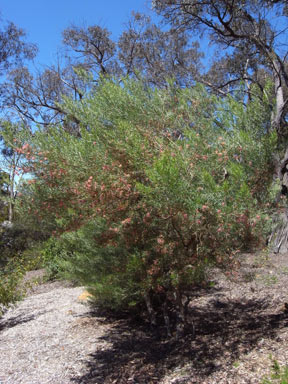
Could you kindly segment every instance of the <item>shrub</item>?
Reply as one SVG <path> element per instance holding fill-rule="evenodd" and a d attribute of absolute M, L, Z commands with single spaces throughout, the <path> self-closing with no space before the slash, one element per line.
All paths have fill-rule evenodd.
<path fill-rule="evenodd" d="M 239 250 L 258 243 L 266 223 L 265 211 L 269 202 L 269 189 L 272 178 L 271 154 L 275 149 L 276 140 L 273 134 L 264 134 L 265 106 L 253 101 L 247 110 L 233 99 L 223 101 L 209 95 L 201 88 L 157 90 L 147 87 L 140 82 L 128 80 L 122 85 L 104 79 L 90 96 L 78 103 L 68 100 L 63 107 L 81 122 L 81 138 L 72 136 L 59 127 L 51 127 L 48 136 L 39 132 L 28 145 L 14 149 L 24 153 L 30 162 L 29 169 L 35 177 L 27 182 L 21 203 L 23 210 L 33 216 L 36 223 L 44 221 L 46 226 L 55 229 L 54 236 L 63 233 L 55 250 L 58 259 L 64 258 L 64 266 L 68 275 L 89 286 L 98 304 L 114 308 L 127 308 L 141 306 L 144 301 L 152 323 L 156 322 L 157 309 L 162 308 L 166 319 L 167 311 L 176 312 L 180 323 L 185 323 L 185 313 L 189 300 L 191 289 L 205 283 L 209 268 L 219 267 L 230 273 L 236 261 Z M 55 252 L 52 239 L 46 249 L 49 255 Z"/>
<path fill-rule="evenodd" d="M 5 266 L 9 261 L 17 256 L 21 256 L 28 249 L 32 249 L 47 238 L 47 234 L 46 234 L 39 230 L 39 225 L 37 230 L 16 221 L 11 227 L 7 228 L 2 228 L 0 231 L 0 266 Z"/>
<path fill-rule="evenodd" d="M 0 306 L 5 307 L 24 297 L 27 286 L 21 284 L 23 278 L 26 272 L 40 268 L 42 268 L 42 262 L 40 253 L 41 243 L 45 237 L 43 233 L 34 231 L 28 228 L 25 228 L 18 223 L 9 228 L 4 228 L 0 234 Z"/>
<path fill-rule="evenodd" d="M 27 268 L 22 259 L 14 258 L 9 261 L 4 268 L 0 269 L 0 317 L 5 306 L 6 307 L 22 298 L 25 292 L 24 287 L 21 290 L 20 284 L 27 270 Z"/>
<path fill-rule="evenodd" d="M 63 246 L 60 241 L 55 238 L 49 238 L 46 242 L 42 244 L 40 252 L 42 265 L 46 270 L 46 276 L 49 280 L 53 280 L 61 277 L 63 272 L 62 264 L 66 257 L 67 252 Z"/>

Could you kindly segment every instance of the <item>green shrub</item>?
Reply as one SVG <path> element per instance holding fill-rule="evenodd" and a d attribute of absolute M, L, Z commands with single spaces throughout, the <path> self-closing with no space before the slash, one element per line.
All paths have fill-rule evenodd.
<path fill-rule="evenodd" d="M 66 233 L 61 236 L 61 244 L 66 250 L 66 258 L 62 260 L 61 267 L 63 268 L 65 277 L 78 283 L 89 287 L 89 291 L 93 293 L 96 303 L 102 307 L 115 310 L 131 308 L 143 302 L 142 296 L 144 287 L 141 287 L 144 282 L 143 279 L 145 272 L 140 251 L 135 248 L 126 245 L 119 240 L 119 244 L 115 245 L 100 244 L 100 239 L 108 229 L 106 221 L 100 218 L 90 222 L 83 226 L 77 231 Z"/>
<path fill-rule="evenodd" d="M 63 268 L 62 264 L 66 257 L 67 253 L 60 240 L 52 237 L 41 245 L 41 252 L 40 250 L 42 265 L 46 270 L 46 276 L 49 280 L 53 280 L 61 277 L 63 273 Z"/>
<path fill-rule="evenodd" d="M 0 267 L 4 267 L 9 261 L 17 256 L 21 257 L 26 251 L 30 250 L 31 254 L 29 257 L 32 260 L 34 256 L 32 255 L 33 251 L 32 250 L 36 250 L 38 244 L 42 242 L 48 236 L 41 231 L 29 227 L 20 223 L 15 222 L 12 227 L 8 228 L 3 228 L 0 232 Z M 38 257 L 37 252 L 35 255 L 36 259 Z M 35 266 L 37 263 L 35 260 Z"/>
<path fill-rule="evenodd" d="M 0 307 L 6 307 L 10 305 L 8 304 L 14 303 L 24 297 L 26 293 L 27 288 L 29 288 L 29 284 L 23 284 L 22 280 L 26 273 L 29 271 L 35 270 L 43 267 L 43 263 L 41 255 L 41 244 L 37 243 L 30 247 L 29 249 L 23 250 L 12 257 L 11 255 L 2 266 L 0 270 Z"/>
<path fill-rule="evenodd" d="M 78 103 L 67 100 L 63 108 L 81 122 L 81 139 L 71 135 L 60 127 L 51 127 L 48 135 L 38 131 L 30 143 L 16 149 L 30 160 L 29 170 L 35 177 L 27 182 L 21 208 L 38 222 L 54 229 L 62 238 L 47 243 L 44 255 L 54 275 L 63 267 L 70 277 L 89 286 L 98 304 L 115 308 L 127 308 L 141 306 L 145 301 L 152 323 L 159 308 L 169 308 L 184 320 L 184 301 L 188 302 L 190 289 L 205 283 L 210 268 L 219 267 L 230 273 L 236 263 L 238 251 L 262 242 L 268 225 L 266 213 L 273 168 L 271 161 L 276 143 L 275 134 L 263 134 L 266 123 L 266 105 L 253 100 L 247 109 L 232 98 L 224 101 L 210 96 L 199 86 L 189 89 L 170 88 L 161 90 L 150 88 L 140 82 L 128 80 L 122 84 L 104 79 L 89 96 Z"/>
<path fill-rule="evenodd" d="M 10 260 L 6 266 L 0 270 L 0 316 L 1 314 L 1 308 L 7 307 L 12 303 L 14 303 L 22 298 L 24 294 L 24 289 L 20 289 L 20 284 L 27 270 L 22 260 L 16 258 Z"/>

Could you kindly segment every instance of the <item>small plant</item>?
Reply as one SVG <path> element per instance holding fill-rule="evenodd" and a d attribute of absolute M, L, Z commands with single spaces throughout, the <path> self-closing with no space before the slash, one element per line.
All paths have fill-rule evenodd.
<path fill-rule="evenodd" d="M 235 361 L 233 364 L 234 369 L 235 368 L 238 368 L 240 366 L 240 362 L 239 361 Z"/>
<path fill-rule="evenodd" d="M 278 280 L 277 276 L 276 276 L 272 274 L 266 274 L 261 277 L 261 279 L 264 285 L 268 286 L 268 287 L 273 285 L 277 283 L 278 281 Z"/>
<path fill-rule="evenodd" d="M 20 289 L 20 284 L 26 271 L 25 267 L 23 264 L 22 260 L 16 260 L 12 259 L 6 266 L 3 270 L 0 271 L 0 317 L 2 314 L 1 309 L 9 306 L 10 304 L 15 302 L 22 298 L 24 293 L 22 289 Z"/>
<path fill-rule="evenodd" d="M 255 279 L 256 273 L 253 271 L 248 271 L 244 273 L 243 276 L 244 281 L 248 283 L 251 282 L 253 282 Z"/>
<path fill-rule="evenodd" d="M 27 249 L 22 252 L 18 252 L 5 263 L 0 270 L 0 317 L 1 315 L 1 308 L 7 308 L 11 304 L 23 298 L 28 290 L 34 285 L 40 282 L 35 280 L 26 281 L 23 279 L 26 273 L 43 267 L 43 263 L 40 251 L 40 244 L 34 244 L 31 248 Z"/>
<path fill-rule="evenodd" d="M 270 377 L 265 377 L 261 382 L 261 384 L 271 384 L 275 383 L 280 384 L 288 384 L 288 365 L 281 367 L 276 359 L 272 359 L 272 357 L 270 357 L 272 364 Z"/>

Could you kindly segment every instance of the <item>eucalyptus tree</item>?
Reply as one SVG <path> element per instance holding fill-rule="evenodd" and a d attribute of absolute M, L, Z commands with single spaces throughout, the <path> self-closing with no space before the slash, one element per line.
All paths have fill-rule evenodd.
<path fill-rule="evenodd" d="M 287 60 L 288 50 L 287 32 L 288 28 L 288 6 L 285 0 L 152 0 L 152 6 L 172 28 L 189 32 L 191 37 L 201 34 L 206 34 L 212 43 L 222 50 L 219 60 L 213 64 L 203 81 L 224 96 L 239 81 L 245 84 L 248 96 L 245 101 L 249 101 L 251 97 L 251 84 L 256 83 L 261 91 L 260 96 L 271 99 L 270 129 L 277 132 L 279 143 L 279 147 L 283 149 L 284 157 L 281 161 L 279 157 L 275 155 L 275 171 L 282 183 L 282 194 L 288 195 L 288 150 L 287 146 L 288 130 L 287 116 L 288 112 L 288 64 Z M 284 226 L 276 236 L 275 251 L 278 252 L 281 247 L 286 251 L 288 247 L 287 238 L 288 227 L 287 222 L 287 214 L 284 218 Z M 272 95 L 266 95 L 263 85 L 268 79 L 273 85 Z"/>
<path fill-rule="evenodd" d="M 25 159 L 21 149 L 24 144 L 25 139 L 30 136 L 30 129 L 21 123 L 13 123 L 7 120 L 1 120 L 0 123 L 0 200 L 2 194 L 2 202 L 4 201 L 7 208 L 7 216 L 6 218 L 11 224 L 14 220 L 14 210 L 17 196 L 25 171 Z"/>
<path fill-rule="evenodd" d="M 126 29 L 119 38 L 118 45 L 118 60 L 124 74 L 136 77 L 140 74 L 149 83 L 159 87 L 167 86 L 167 79 L 173 78 L 177 85 L 190 87 L 198 79 L 200 75 L 202 52 L 201 53 L 198 41 L 191 42 L 188 35 L 185 31 L 179 31 L 173 28 L 169 29 L 163 29 L 160 25 L 153 22 L 150 17 L 139 13 L 135 13 L 129 22 Z"/>
<path fill-rule="evenodd" d="M 25 41 L 26 35 L 24 31 L 11 22 L 6 23 L 0 20 L 0 75 L 3 82 L 9 72 L 16 69 L 17 67 L 22 66 L 25 61 L 33 59 L 37 52 L 37 48 L 35 44 L 29 43 Z M 12 150 L 11 147 L 7 146 L 3 137 L 3 125 L 1 120 L 0 129 L 0 142 L 1 146 L 0 151 L 0 198 L 2 201 L 2 206 L 8 207 L 8 213 L 6 219 L 12 222 L 13 216 L 13 208 L 16 196 L 15 185 L 15 178 L 18 164 L 20 160 L 19 155 Z M 6 89 L 2 81 L 0 88 L 0 96 L 2 100 L 6 98 Z M 3 203 L 3 199 L 7 200 L 4 205 Z"/>
<path fill-rule="evenodd" d="M 29 60 L 34 58 L 37 52 L 37 47 L 33 44 L 25 42 L 25 34 L 24 30 L 14 25 L 14 23 L 10 22 L 5 24 L 3 22 L 0 28 L 0 74 L 4 75 L 7 71 L 23 62 L 23 60 L 29 59 Z"/>
<path fill-rule="evenodd" d="M 175 29 L 189 31 L 193 34 L 207 32 L 211 41 L 219 45 L 222 49 L 226 50 L 230 64 L 237 63 L 236 68 L 242 68 L 240 78 L 249 81 L 253 81 L 253 75 L 252 71 L 264 67 L 273 80 L 274 86 L 275 105 L 271 117 L 272 127 L 276 129 L 280 136 L 287 136 L 287 109 L 288 99 L 284 90 L 288 85 L 287 46 L 287 39 L 285 42 L 285 34 L 288 29 L 288 15 L 287 4 L 285 0 L 271 1 L 267 0 L 171 0 L 153 0 L 152 5 Z M 235 77 L 229 81 L 235 83 Z M 230 67 L 228 61 L 226 68 Z"/>
<path fill-rule="evenodd" d="M 3 95 L 3 106 L 16 112 L 26 123 L 41 126 L 45 128 L 52 124 L 56 124 L 60 123 L 69 130 L 72 126 L 68 124 L 68 119 L 61 105 L 63 102 L 63 97 L 68 96 L 77 99 L 81 98 L 84 92 L 81 81 L 71 66 L 67 66 L 63 68 L 59 66 L 53 66 L 41 72 L 31 73 L 27 67 L 19 67 L 10 72 L 8 76 L 8 81 L 2 86 L 5 91 L 5 95 Z M 79 123 L 77 120 L 73 122 Z"/>
<path fill-rule="evenodd" d="M 121 82 L 127 76 L 144 78 L 147 83 L 159 87 L 167 86 L 167 78 L 174 78 L 178 85 L 189 86 L 199 79 L 201 64 L 201 53 L 197 42 L 191 43 L 188 34 L 182 31 L 162 29 L 147 16 L 139 13 L 133 13 L 125 29 L 117 41 L 113 41 L 108 30 L 98 25 L 83 27 L 72 25 L 63 31 L 63 49 L 64 54 L 58 64 L 32 74 L 24 65 L 9 72 L 8 80 L 4 86 L 5 94 L 2 101 L 2 105 L 14 110 L 26 121 L 46 127 L 50 124 L 63 124 L 64 128 L 73 132 L 78 132 L 79 124 L 75 116 L 66 114 L 62 107 L 63 97 L 69 97 L 80 101 L 98 82 L 100 77 L 112 77 Z"/>

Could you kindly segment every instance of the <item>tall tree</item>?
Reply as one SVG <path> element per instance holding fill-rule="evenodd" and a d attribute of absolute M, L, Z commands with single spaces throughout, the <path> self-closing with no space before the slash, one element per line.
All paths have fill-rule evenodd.
<path fill-rule="evenodd" d="M 95 70 L 95 68 L 103 74 L 111 73 L 111 61 L 113 67 L 113 60 L 116 50 L 116 46 L 110 37 L 110 33 L 106 28 L 102 28 L 97 25 L 87 27 L 83 28 L 75 26 L 65 29 L 63 33 L 63 41 L 66 46 L 71 48 L 76 55 L 76 59 L 87 66 L 86 67 L 91 70 Z"/>
<path fill-rule="evenodd" d="M 2 26 L 0 30 L 0 74 L 2 75 L 11 68 L 16 66 L 23 62 L 23 60 L 29 59 L 33 59 L 36 55 L 37 51 L 36 45 L 29 43 L 25 42 L 25 33 L 22 29 L 17 27 L 11 22 L 7 24 Z"/>
<path fill-rule="evenodd" d="M 8 210 L 8 214 L 6 219 L 10 222 L 13 222 L 14 218 L 14 208 L 18 191 L 21 184 L 22 178 L 25 172 L 25 159 L 20 148 L 24 144 L 23 140 L 29 132 L 26 127 L 20 124 L 14 124 L 8 121 L 1 121 L 0 124 L 0 177 L 2 181 L 2 195 L 5 199 Z M 14 149 L 17 144 L 17 150 Z M 16 133 L 18 138 L 15 139 Z M 0 182 L 0 188 L 1 186 L 1 180 Z M 23 139 L 21 140 L 21 135 Z"/>
<path fill-rule="evenodd" d="M 24 61 L 33 59 L 37 53 L 37 49 L 36 45 L 25 42 L 25 34 L 24 30 L 16 26 L 11 22 L 7 23 L 1 23 L 0 32 L 0 76 L 5 77 L 10 71 L 14 70 L 18 67 L 23 65 Z M 4 131 L 8 126 L 1 121 L 0 132 L 0 141 L 1 145 L 0 152 L 0 195 L 8 200 L 8 215 L 7 219 L 12 222 L 13 218 L 13 212 L 16 195 L 17 175 L 18 171 L 17 169 L 20 165 L 20 161 L 21 155 L 16 153 L 6 142 L 3 136 Z M 2 83 L 0 86 L 0 97 L 5 100 L 6 97 L 6 88 Z M 13 129 L 18 129 L 15 125 Z"/>
<path fill-rule="evenodd" d="M 37 47 L 33 44 L 25 42 L 25 33 L 22 29 L 17 27 L 11 22 L 7 24 L 3 23 L 0 28 L 0 75 L 4 79 L 8 72 L 22 65 L 25 60 L 30 60 L 34 58 L 37 52 Z M 1 99 L 5 98 L 5 88 L 2 84 L 0 87 L 0 95 Z"/>
<path fill-rule="evenodd" d="M 53 66 L 33 75 L 26 67 L 19 67 L 10 72 L 8 77 L 9 81 L 4 84 L 5 94 L 2 99 L 5 106 L 17 112 L 25 121 L 42 125 L 46 127 L 50 124 L 55 123 L 62 123 L 67 127 L 67 117 L 61 106 L 64 96 L 70 96 L 77 100 L 83 96 L 85 86 L 79 77 L 70 65 L 63 68 L 59 66 Z"/>
<path fill-rule="evenodd" d="M 284 90 L 288 85 L 287 48 L 281 46 L 281 37 L 287 30 L 287 5 L 285 0 L 274 1 L 266 0 L 162 0 L 153 0 L 153 7 L 175 28 L 196 33 L 208 32 L 211 40 L 227 50 L 230 60 L 242 56 L 242 79 L 250 80 L 248 68 L 252 69 L 255 64 L 255 57 L 271 73 L 274 84 L 275 106 L 271 118 L 272 125 L 277 131 L 280 136 L 287 136 L 288 132 L 286 119 L 288 99 L 285 95 Z M 276 25 L 269 21 L 270 16 L 281 18 Z"/>
<path fill-rule="evenodd" d="M 280 145 L 287 146 L 288 128 L 287 116 L 288 112 L 288 82 L 287 41 L 285 41 L 285 33 L 288 29 L 288 8 L 285 0 L 189 0 L 153 0 L 152 6 L 172 27 L 182 30 L 189 31 L 192 35 L 196 33 L 208 33 L 211 42 L 215 43 L 227 52 L 226 58 L 221 57 L 220 64 L 222 74 L 217 79 L 216 84 L 208 84 L 226 94 L 223 90 L 241 79 L 246 85 L 249 101 L 251 89 L 250 84 L 255 81 L 263 91 L 263 80 L 270 78 L 273 84 L 273 97 L 271 105 L 271 128 L 277 131 Z M 282 161 L 276 159 L 275 170 L 282 183 L 282 193 L 288 195 L 288 147 Z M 284 222 L 276 236 L 275 251 L 278 252 L 281 247 L 285 252 L 288 248 L 287 236 L 288 232 L 288 214 L 283 217 Z M 227 74 L 232 73 L 232 78 L 227 78 Z M 273 22 L 277 17 L 277 23 Z"/>
<path fill-rule="evenodd" d="M 160 87 L 165 86 L 168 78 L 173 78 L 179 86 L 189 86 L 199 78 L 201 65 L 200 61 L 202 54 L 199 50 L 199 44 L 196 42 L 191 42 L 186 32 L 177 30 L 173 28 L 164 30 L 158 25 L 152 22 L 150 17 L 139 13 L 134 13 L 128 24 L 127 28 L 122 34 L 118 42 L 118 55 L 121 67 L 124 75 L 138 76 L 141 72 L 141 78 L 145 77 L 146 81 Z"/>
<path fill-rule="evenodd" d="M 28 121 L 46 126 L 52 123 L 63 123 L 67 130 L 77 131 L 78 122 L 75 116 L 67 116 L 61 105 L 64 96 L 68 96 L 80 101 L 85 93 L 98 82 L 99 76 L 110 76 L 115 77 L 121 81 L 124 77 L 128 76 L 145 78 L 148 83 L 161 87 L 167 85 L 167 78 L 173 77 L 178 84 L 182 86 L 190 85 L 199 78 L 201 65 L 200 60 L 199 44 L 190 42 L 187 33 L 175 29 L 163 30 L 153 22 L 149 17 L 139 13 L 133 13 L 126 28 L 119 38 L 118 42 L 113 41 L 108 30 L 97 25 L 86 27 L 80 27 L 73 25 L 63 31 L 63 42 L 66 52 L 63 58 L 63 65 L 58 64 L 33 75 L 26 67 L 18 67 L 9 73 L 8 81 L 3 87 L 5 97 L 3 97 L 2 104 L 15 111 Z M 85 72 L 91 75 L 85 77 Z"/>

